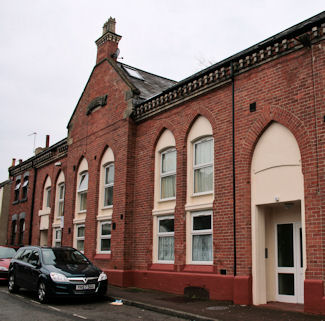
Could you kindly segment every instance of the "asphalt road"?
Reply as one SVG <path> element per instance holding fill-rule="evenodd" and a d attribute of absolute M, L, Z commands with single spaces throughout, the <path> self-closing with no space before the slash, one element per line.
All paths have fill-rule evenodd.
<path fill-rule="evenodd" d="M 117 320 L 121 321 L 134 320 L 159 321 L 161 320 L 176 321 L 181 321 L 182 319 L 169 316 L 162 314 L 125 305 L 117 306 L 112 305 L 108 299 L 77 299 L 53 300 L 47 304 L 41 304 L 37 302 L 35 294 L 27 291 L 22 290 L 17 294 L 10 294 L 7 289 L 7 285 L 1 283 L 0 288 L 0 320 L 11 321 L 45 321 L 82 320 Z"/>

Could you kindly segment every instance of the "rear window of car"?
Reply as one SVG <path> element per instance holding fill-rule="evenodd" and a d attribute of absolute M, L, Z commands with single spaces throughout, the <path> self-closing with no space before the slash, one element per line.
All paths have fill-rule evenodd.
<path fill-rule="evenodd" d="M 12 248 L 2 247 L 0 247 L 0 259 L 10 259 L 16 254 L 16 250 Z"/>
<path fill-rule="evenodd" d="M 83 254 L 76 250 L 72 249 L 66 249 L 54 248 L 52 249 L 42 249 L 43 262 L 45 265 L 76 264 L 89 264 L 88 260 Z"/>

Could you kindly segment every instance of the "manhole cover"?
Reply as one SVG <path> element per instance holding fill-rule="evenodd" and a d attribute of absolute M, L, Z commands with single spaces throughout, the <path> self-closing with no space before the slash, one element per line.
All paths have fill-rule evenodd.
<path fill-rule="evenodd" d="M 208 310 L 219 311 L 228 309 L 228 307 L 224 306 L 214 306 L 210 307 L 205 308 Z"/>

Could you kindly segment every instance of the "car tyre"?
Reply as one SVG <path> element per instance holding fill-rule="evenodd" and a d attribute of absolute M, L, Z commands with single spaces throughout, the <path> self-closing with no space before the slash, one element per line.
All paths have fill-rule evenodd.
<path fill-rule="evenodd" d="M 19 288 L 16 284 L 15 279 L 15 278 L 14 274 L 10 274 L 9 276 L 8 283 L 8 290 L 10 293 L 14 293 L 18 292 Z"/>
<path fill-rule="evenodd" d="M 40 281 L 38 286 L 38 290 L 37 295 L 38 293 L 38 299 L 40 303 L 46 303 L 48 300 L 48 296 L 46 286 L 44 282 L 42 281 Z"/>

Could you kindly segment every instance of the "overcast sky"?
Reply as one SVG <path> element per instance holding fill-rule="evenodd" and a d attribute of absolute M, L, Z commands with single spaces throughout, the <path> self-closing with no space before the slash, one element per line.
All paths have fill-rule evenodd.
<path fill-rule="evenodd" d="M 56 0 L 0 0 L 0 108 L 1 112 L 0 125 L 0 183 L 8 178 L 8 169 L 13 158 L 26 160 L 33 155 L 34 145 L 34 135 L 29 135 L 36 132 L 36 147 L 45 145 L 45 135 L 49 133 L 51 145 L 66 137 L 67 133 L 66 126 L 94 66 L 96 58 L 96 46 L 94 41 L 101 36 L 103 23 L 111 16 L 117 20 L 116 31 L 122 38 L 119 44 L 121 61 L 147 71 L 176 80 L 180 80 L 210 65 L 234 54 L 323 11 L 325 7 L 325 0 L 275 0 L 271 1 L 261 0 L 232 1 L 206 0 Z"/>

